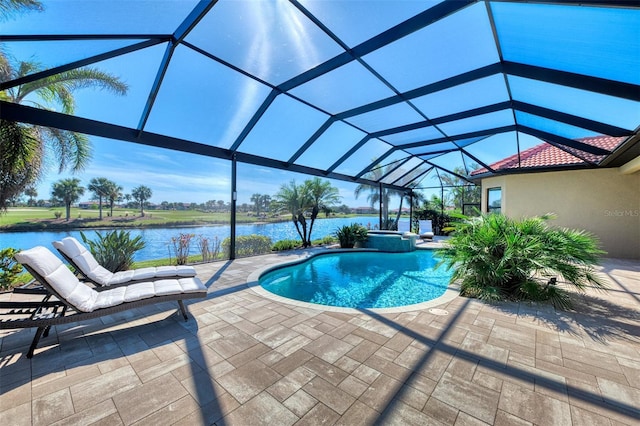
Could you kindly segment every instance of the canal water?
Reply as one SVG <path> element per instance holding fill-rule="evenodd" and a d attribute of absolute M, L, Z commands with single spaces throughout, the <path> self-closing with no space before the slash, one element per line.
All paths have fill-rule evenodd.
<path fill-rule="evenodd" d="M 146 244 L 145 248 L 136 253 L 133 260 L 138 261 L 170 257 L 171 240 L 181 234 L 192 234 L 196 236 L 192 241 L 190 248 L 190 254 L 200 254 L 197 245 L 197 237 L 201 235 L 211 241 L 216 237 L 221 241 L 230 236 L 230 225 L 213 225 L 211 226 L 133 229 L 129 229 L 132 237 L 141 235 Z M 47 231 L 25 232 L 0 232 L 0 248 L 12 247 L 18 249 L 25 249 L 40 245 L 52 249 L 55 253 L 51 242 L 71 235 L 81 241 L 80 230 L 56 232 Z M 253 224 L 240 224 L 236 226 L 236 236 L 256 234 L 270 237 L 273 243 L 280 240 L 289 239 L 300 240 L 292 221 L 277 223 Z M 341 226 L 356 223 L 373 228 L 378 222 L 378 216 L 362 216 L 350 218 L 338 218 L 316 219 L 313 230 L 312 239 L 319 239 L 332 234 Z M 108 232 L 104 231 L 84 230 L 85 236 L 92 240 L 96 239 L 95 232 Z M 171 257 L 176 257 L 172 249 Z"/>

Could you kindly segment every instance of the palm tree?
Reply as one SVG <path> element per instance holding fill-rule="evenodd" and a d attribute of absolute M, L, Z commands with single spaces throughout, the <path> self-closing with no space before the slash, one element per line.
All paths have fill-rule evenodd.
<path fill-rule="evenodd" d="M 110 211 L 110 216 L 113 217 L 113 207 L 115 202 L 122 199 L 123 196 L 122 191 L 123 188 L 114 182 L 110 182 L 106 192 L 106 196 L 109 201 Z"/>
<path fill-rule="evenodd" d="M 258 216 L 260 215 L 260 211 L 262 200 L 263 195 L 258 193 L 256 193 L 251 196 L 250 201 L 254 203 L 256 211 L 256 215 Z"/>
<path fill-rule="evenodd" d="M 444 186 L 450 187 L 450 193 L 451 201 L 456 209 L 459 209 L 464 215 L 463 208 L 465 203 L 480 204 L 481 194 L 481 190 L 480 186 L 473 185 L 461 178 L 455 175 L 446 173 L 440 175 L 441 184 Z M 467 173 L 466 170 L 461 167 L 457 167 L 452 170 L 453 172 L 464 177 Z M 475 170 L 481 168 L 477 163 L 472 163 L 467 167 L 471 170 Z"/>
<path fill-rule="evenodd" d="M 102 220 L 102 201 L 103 197 L 107 198 L 110 187 L 115 185 L 115 183 L 104 177 L 94 178 L 91 179 L 87 188 L 88 190 L 93 192 L 94 197 L 98 197 L 99 201 L 99 220 Z"/>
<path fill-rule="evenodd" d="M 35 187 L 34 186 L 30 186 L 26 188 L 24 192 L 29 198 L 28 205 L 33 205 L 34 202 L 34 198 L 37 197 L 38 193 Z"/>
<path fill-rule="evenodd" d="M 62 201 L 65 205 L 66 211 L 66 221 L 69 221 L 71 204 L 79 200 L 80 196 L 84 195 L 84 188 L 80 184 L 80 180 L 76 178 L 68 178 L 53 183 L 52 192 L 52 196 L 54 199 Z"/>
<path fill-rule="evenodd" d="M 47 127 L 36 126 L 19 123 L 11 123 L 1 120 L 0 151 L 12 154 L 1 156 L 0 208 L 5 206 L 4 201 L 16 192 L 22 192 L 25 187 L 36 181 L 42 173 L 43 158 L 47 147 L 53 152 L 59 165 L 59 173 L 68 168 L 73 172 L 82 171 L 91 157 L 91 147 L 88 137 L 79 133 Z M 115 76 L 92 68 L 79 68 L 10 88 L 0 93 L 0 98 L 9 102 L 29 104 L 38 108 L 53 110 L 53 105 L 57 105 L 63 113 L 72 115 L 76 111 L 73 90 L 94 87 L 120 95 L 126 94 L 128 87 Z M 0 52 L 0 81 L 9 81 L 42 71 L 44 67 L 36 62 L 11 62 L 4 53 Z M 10 0 L 9 3 L 37 4 L 37 2 L 25 0 Z M 10 8 L 5 0 L 0 2 L 0 10 Z"/>
<path fill-rule="evenodd" d="M 277 208 L 281 211 L 291 212 L 292 220 L 305 248 L 306 246 L 306 220 L 304 216 L 304 208 L 308 203 L 308 196 L 303 191 L 304 185 L 300 186 L 296 185 L 295 181 L 291 180 L 288 184 L 283 184 L 278 192 L 274 196 L 274 200 Z"/>
<path fill-rule="evenodd" d="M 139 202 L 140 206 L 141 216 L 144 217 L 144 211 L 143 209 L 145 201 L 151 198 L 152 194 L 152 190 L 144 185 L 140 185 L 132 190 L 131 195 L 133 199 Z"/>
<path fill-rule="evenodd" d="M 305 181 L 305 192 L 309 194 L 310 205 L 308 206 L 311 210 L 309 232 L 307 238 L 308 245 L 311 245 L 311 235 L 315 219 L 322 210 L 339 203 L 341 199 L 338 188 L 331 185 L 330 181 L 315 177 L 315 178 Z"/>
<path fill-rule="evenodd" d="M 291 213 L 294 224 L 303 244 L 303 248 L 311 246 L 311 236 L 314 222 L 320 212 L 324 207 L 337 204 L 340 200 L 338 189 L 332 186 L 330 182 L 316 177 L 306 181 L 301 185 L 296 185 L 295 181 L 291 181 L 287 184 L 283 184 L 278 192 L 274 197 L 276 207 L 281 211 L 285 211 Z M 310 223 L 308 229 L 305 213 L 309 215 Z"/>

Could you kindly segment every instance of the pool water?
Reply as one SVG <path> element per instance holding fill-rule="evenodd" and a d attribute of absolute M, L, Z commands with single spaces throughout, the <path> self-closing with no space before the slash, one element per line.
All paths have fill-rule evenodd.
<path fill-rule="evenodd" d="M 352 308 L 385 308 L 411 305 L 431 300 L 443 295 L 447 287 L 452 273 L 444 268 L 434 269 L 436 262 L 432 250 L 418 250 L 406 253 L 359 252 L 344 252 L 316 255 L 303 262 L 270 271 L 260 277 L 259 282 L 264 289 L 280 296 L 301 301 L 325 305 Z"/>

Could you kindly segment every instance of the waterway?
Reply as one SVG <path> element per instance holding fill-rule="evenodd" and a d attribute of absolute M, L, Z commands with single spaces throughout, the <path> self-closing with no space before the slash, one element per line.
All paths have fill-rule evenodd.
<path fill-rule="evenodd" d="M 211 225 L 213 226 L 130 229 L 131 237 L 142 236 L 146 246 L 133 257 L 135 261 L 149 260 L 170 257 L 171 239 L 182 234 L 192 234 L 205 237 L 212 241 L 217 237 L 221 241 L 230 236 L 230 225 Z M 40 245 L 44 246 L 53 250 L 52 242 L 68 236 L 72 236 L 82 241 L 79 230 L 54 232 L 50 231 L 20 232 L 0 232 L 0 248 L 12 247 L 18 249 L 25 249 Z M 289 239 L 299 240 L 294 224 L 290 222 L 272 223 L 240 224 L 236 226 L 236 236 L 256 234 L 270 237 L 273 243 L 280 240 Z M 332 234 L 341 226 L 353 223 L 359 223 L 365 226 L 375 226 L 378 222 L 378 216 L 359 216 L 361 217 L 317 219 L 313 228 L 312 239 L 319 239 Z M 92 240 L 97 239 L 94 232 L 108 232 L 104 231 L 84 230 L 85 236 Z M 199 254 L 196 237 L 190 246 L 190 254 Z M 171 250 L 171 257 L 176 256 Z"/>

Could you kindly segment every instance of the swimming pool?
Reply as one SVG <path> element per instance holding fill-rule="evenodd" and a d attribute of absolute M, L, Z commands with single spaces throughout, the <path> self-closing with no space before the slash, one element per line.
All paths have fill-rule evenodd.
<path fill-rule="evenodd" d="M 262 288 L 281 297 L 309 303 L 335 307 L 354 308 L 390 308 L 417 304 L 435 299 L 443 295 L 447 289 L 451 273 L 443 268 L 434 269 L 436 262 L 432 250 L 420 250 L 402 253 L 385 253 L 373 251 L 354 251 L 350 250 L 331 253 L 321 253 L 303 261 L 271 269 L 260 275 L 258 282 Z"/>

